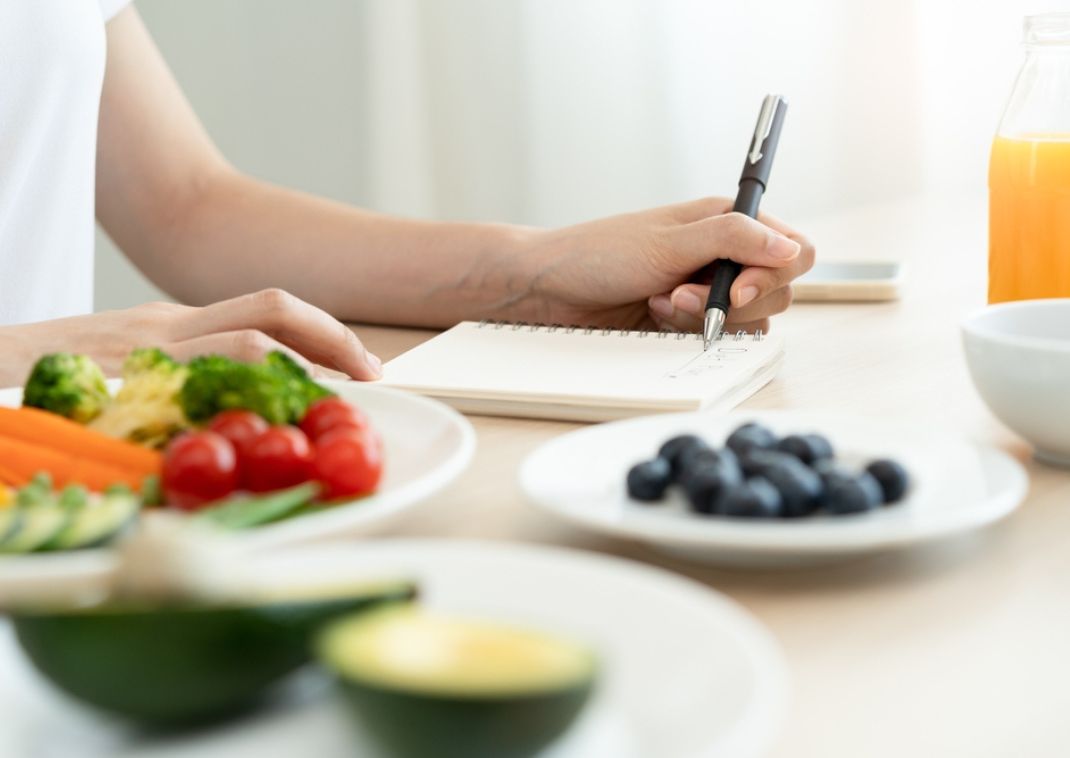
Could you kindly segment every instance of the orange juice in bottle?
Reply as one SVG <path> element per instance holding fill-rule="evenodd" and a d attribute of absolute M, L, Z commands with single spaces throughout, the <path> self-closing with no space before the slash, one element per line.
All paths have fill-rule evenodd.
<path fill-rule="evenodd" d="M 1025 22 L 1026 56 L 992 148 L 989 175 L 990 204 L 989 225 L 989 302 L 1070 296 L 1070 13 L 1055 13 L 1028 17 Z"/>

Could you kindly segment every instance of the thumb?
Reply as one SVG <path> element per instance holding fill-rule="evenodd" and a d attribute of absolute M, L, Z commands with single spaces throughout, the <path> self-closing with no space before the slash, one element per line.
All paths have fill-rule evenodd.
<path fill-rule="evenodd" d="M 678 273 L 691 273 L 718 259 L 730 259 L 744 265 L 779 268 L 787 265 L 801 253 L 800 244 L 756 220 L 737 212 L 733 212 L 673 227 L 668 232 L 667 248 L 670 252 L 669 259 L 674 265 L 678 263 Z"/>

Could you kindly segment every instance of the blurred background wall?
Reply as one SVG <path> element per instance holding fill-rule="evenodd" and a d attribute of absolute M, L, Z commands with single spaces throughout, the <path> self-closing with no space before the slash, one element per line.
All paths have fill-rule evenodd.
<path fill-rule="evenodd" d="M 773 0 L 745 4 L 726 0 L 139 0 L 136 5 L 210 133 L 235 165 L 258 177 L 384 211 L 434 218 L 477 219 L 555 225 L 711 194 L 732 194 L 762 94 L 770 90 L 788 94 L 792 106 L 766 208 L 805 230 L 806 219 L 925 191 L 936 198 L 984 188 L 989 143 L 1022 55 L 1018 44 L 1023 14 L 1058 9 L 1033 0 Z M 98 239 L 97 308 L 113 308 L 161 297 L 100 234 Z"/>

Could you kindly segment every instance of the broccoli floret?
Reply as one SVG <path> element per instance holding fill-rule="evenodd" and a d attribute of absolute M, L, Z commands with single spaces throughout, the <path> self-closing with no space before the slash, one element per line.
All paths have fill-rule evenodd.
<path fill-rule="evenodd" d="M 133 351 L 124 363 L 122 372 L 123 384 L 110 407 L 90 425 L 94 428 L 108 435 L 155 447 L 161 447 L 175 435 L 190 425 L 177 398 L 188 373 L 188 368 L 157 348 L 144 348 Z"/>
<path fill-rule="evenodd" d="M 261 363 L 243 363 L 218 355 L 201 356 L 189 362 L 189 377 L 181 391 L 180 402 L 188 418 L 195 423 L 208 421 L 223 409 L 242 409 L 254 412 L 273 424 L 297 423 L 304 415 L 309 405 L 316 400 L 334 394 L 312 381 L 300 365 L 281 352 L 273 352 Z"/>
<path fill-rule="evenodd" d="M 156 371 L 168 373 L 181 369 L 181 364 L 158 348 L 139 348 L 132 351 L 123 364 L 123 374 L 124 378 L 149 372 Z"/>
<path fill-rule="evenodd" d="M 308 374 L 304 368 L 288 355 L 280 351 L 273 351 L 266 356 L 264 363 L 287 375 L 291 389 L 295 393 L 304 397 L 304 404 L 300 411 L 298 421 L 302 418 L 309 405 L 320 399 L 334 395 L 334 393 L 314 381 Z"/>
<path fill-rule="evenodd" d="M 110 399 L 102 369 L 88 356 L 65 353 L 55 353 L 43 357 L 35 364 L 26 383 L 23 401 L 24 405 L 40 408 L 84 424 L 96 418 L 108 406 Z"/>

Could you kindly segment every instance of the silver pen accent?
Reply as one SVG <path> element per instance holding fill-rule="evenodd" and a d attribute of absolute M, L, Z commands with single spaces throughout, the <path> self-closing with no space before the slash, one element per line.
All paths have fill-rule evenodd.
<path fill-rule="evenodd" d="M 707 309 L 705 313 L 703 339 L 703 352 L 708 351 L 712 345 L 718 338 L 723 331 L 726 315 L 723 311 L 715 307 Z"/>
<path fill-rule="evenodd" d="M 751 149 L 748 155 L 748 160 L 752 165 L 757 163 L 763 157 L 762 148 L 771 131 L 774 116 L 779 102 L 784 99 L 782 96 L 770 94 L 765 97 L 763 101 L 753 137 Z"/>

